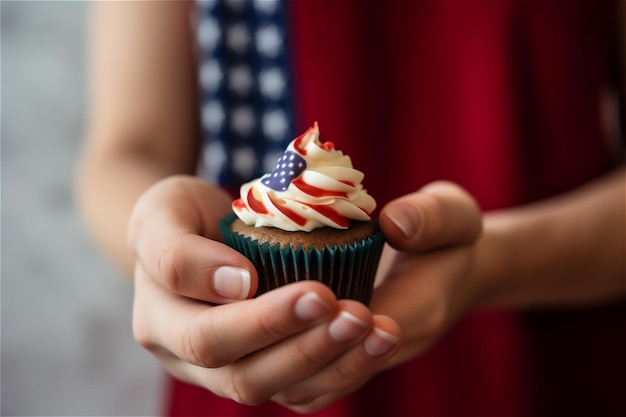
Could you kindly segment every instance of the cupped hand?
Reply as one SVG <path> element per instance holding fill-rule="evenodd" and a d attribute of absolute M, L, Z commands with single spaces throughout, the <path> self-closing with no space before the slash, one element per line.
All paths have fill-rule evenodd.
<path fill-rule="evenodd" d="M 437 341 L 448 328 L 463 314 L 475 307 L 482 289 L 476 275 L 475 247 L 482 231 L 482 213 L 477 203 L 466 191 L 452 183 L 440 181 L 428 185 L 417 192 L 398 199 L 388 204 L 381 212 L 380 223 L 389 244 L 393 247 L 386 251 L 379 273 L 380 281 L 375 291 L 370 309 L 377 314 L 389 315 L 398 321 L 403 331 L 403 347 L 390 362 L 391 366 L 417 356 Z"/>
<path fill-rule="evenodd" d="M 364 354 L 364 344 L 355 346 L 340 357 L 345 365 L 339 375 L 332 366 L 280 393 L 275 400 L 299 412 L 312 412 L 357 389 L 378 372 L 415 357 L 432 345 L 461 314 L 471 309 L 479 292 L 474 277 L 474 246 L 481 233 L 482 225 L 481 211 L 472 197 L 457 185 L 446 182 L 437 182 L 391 202 L 381 210 L 380 224 L 389 245 L 385 248 L 378 273 L 377 285 L 369 308 L 378 327 L 369 337 L 377 337 L 377 345 L 382 353 L 378 356 Z M 402 342 L 399 349 L 397 337 L 402 333 Z M 317 396 L 305 396 L 305 392 L 315 392 Z M 320 388 L 321 384 L 326 384 L 326 394 Z M 380 329 L 394 329 L 387 334 Z"/>
<path fill-rule="evenodd" d="M 397 349 L 401 333 L 395 321 L 385 316 L 373 316 L 365 306 L 355 301 L 336 299 L 329 288 L 317 282 L 307 281 L 289 285 L 252 299 L 257 287 L 257 275 L 252 264 L 243 256 L 220 242 L 218 221 L 230 211 L 230 198 L 222 191 L 200 180 L 190 177 L 172 177 L 155 184 L 137 202 L 129 226 L 129 244 L 136 255 L 133 329 L 136 340 L 148 350 L 177 378 L 204 387 L 217 394 L 244 404 L 257 404 L 271 398 L 292 408 L 307 407 L 311 410 L 327 404 L 339 392 L 348 392 L 384 365 Z"/>

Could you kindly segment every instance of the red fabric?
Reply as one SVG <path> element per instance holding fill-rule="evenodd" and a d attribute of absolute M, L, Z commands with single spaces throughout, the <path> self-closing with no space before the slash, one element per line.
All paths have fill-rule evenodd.
<path fill-rule="evenodd" d="M 331 2 L 295 1 L 289 3 L 299 132 L 318 120 L 323 137 L 351 156 L 356 167 L 366 172 L 365 185 L 381 204 L 410 192 L 432 180 L 447 179 L 459 183 L 475 195 L 485 210 L 515 205 L 562 192 L 608 170 L 615 162 L 602 129 L 599 107 L 599 92 L 610 83 L 612 53 L 610 49 L 611 2 L 541 1 L 452 1 L 351 1 Z M 622 305 L 598 310 L 542 312 L 521 316 L 500 312 L 474 314 L 462 320 L 434 348 L 418 359 L 378 376 L 359 392 L 316 414 L 324 416 L 419 416 L 626 415 L 625 387 L 626 313 Z M 294 415 L 272 403 L 256 407 L 241 406 L 180 382 L 172 382 L 171 415 L 270 416 Z"/>

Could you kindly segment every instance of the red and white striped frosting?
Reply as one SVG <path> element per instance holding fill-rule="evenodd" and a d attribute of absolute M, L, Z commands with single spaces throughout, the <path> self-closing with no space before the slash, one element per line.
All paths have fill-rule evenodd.
<path fill-rule="evenodd" d="M 351 220 L 368 221 L 376 206 L 376 202 L 362 186 L 364 174 L 354 169 L 350 158 L 335 148 L 332 142 L 321 142 L 319 138 L 319 128 L 317 122 L 300 136 L 292 141 L 272 172 L 241 186 L 239 198 L 232 203 L 233 210 L 242 221 L 249 225 L 274 227 L 289 231 L 310 231 L 316 228 L 328 226 L 340 229 L 347 229 Z"/>

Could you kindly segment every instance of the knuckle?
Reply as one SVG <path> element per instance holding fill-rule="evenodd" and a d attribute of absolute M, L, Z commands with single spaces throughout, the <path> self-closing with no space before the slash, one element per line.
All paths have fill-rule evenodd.
<path fill-rule="evenodd" d="M 295 355 L 299 358 L 303 366 L 308 366 L 312 365 L 316 367 L 321 367 L 326 365 L 328 361 L 327 357 L 322 350 L 318 351 L 310 351 L 305 344 L 298 343 L 294 347 L 295 351 Z"/>
<path fill-rule="evenodd" d="M 346 366 L 339 361 L 337 363 L 333 364 L 333 368 L 338 375 L 340 379 L 344 380 L 346 383 L 346 385 L 351 383 L 362 378 L 363 376 L 363 368 L 359 369 L 354 367 Z"/>
<path fill-rule="evenodd" d="M 272 340 L 277 340 L 282 339 L 290 334 L 290 330 L 287 324 L 283 323 L 281 320 L 277 321 L 273 315 L 261 314 L 257 316 L 257 320 L 258 328 L 265 338 Z"/>
<path fill-rule="evenodd" d="M 203 355 L 203 353 L 207 347 L 206 344 L 201 349 L 201 346 L 205 340 L 200 329 L 196 326 L 192 326 L 188 332 L 185 332 L 181 341 L 182 345 L 182 354 L 186 361 L 198 366 L 209 367 L 209 364 L 206 358 L 207 355 Z"/>
<path fill-rule="evenodd" d="M 261 390 L 253 386 L 243 377 L 241 373 L 237 371 L 236 367 L 231 367 L 224 382 L 224 394 L 232 400 L 240 404 L 250 406 L 256 406 L 267 400 L 270 397 Z"/>
<path fill-rule="evenodd" d="M 205 368 L 217 368 L 225 365 L 228 362 L 217 356 L 215 347 L 218 343 L 210 336 L 211 332 L 206 330 L 205 326 L 196 325 L 192 325 L 182 338 L 182 354 L 186 361 Z M 211 323 L 211 321 L 206 321 L 206 323 Z"/>
<path fill-rule="evenodd" d="M 170 290 L 177 293 L 180 291 L 182 282 L 182 276 L 181 269 L 184 262 L 184 253 L 180 248 L 180 241 L 177 239 L 163 248 L 159 254 L 157 260 L 157 270 L 163 284 Z"/>

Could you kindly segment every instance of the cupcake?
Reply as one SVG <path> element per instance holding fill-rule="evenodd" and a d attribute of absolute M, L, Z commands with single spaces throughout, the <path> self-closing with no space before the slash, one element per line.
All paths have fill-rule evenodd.
<path fill-rule="evenodd" d="M 371 298 L 375 276 L 384 243 L 384 237 L 371 215 L 377 204 L 362 186 L 364 174 L 354 169 L 350 158 L 335 148 L 332 142 L 320 142 L 319 128 L 316 124 L 290 143 L 272 172 L 241 186 L 240 197 L 232 203 L 233 212 L 221 221 L 221 230 L 225 243 L 242 253 L 255 265 L 259 278 L 257 295 L 289 283 L 304 280 L 317 280 L 329 286 L 339 298 L 355 299 L 367 304 Z"/>

